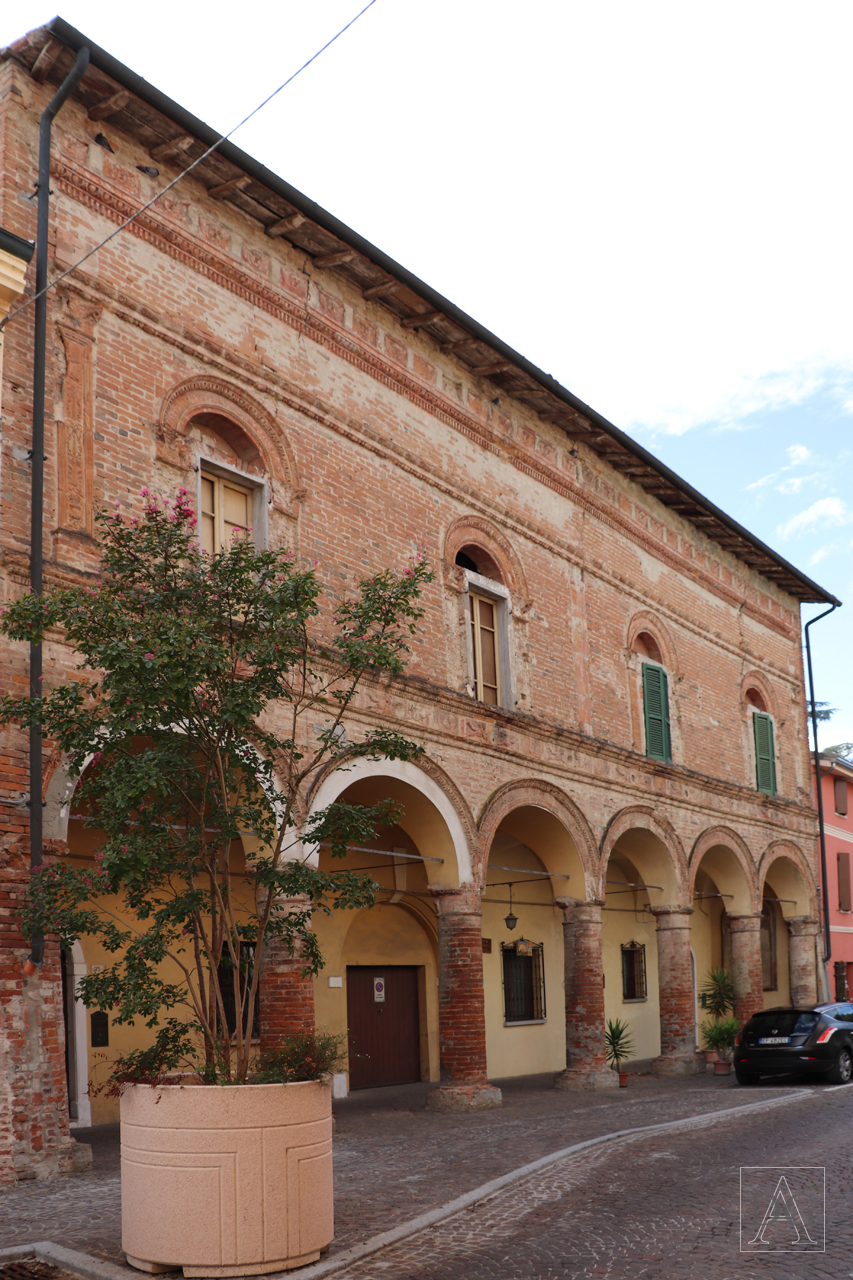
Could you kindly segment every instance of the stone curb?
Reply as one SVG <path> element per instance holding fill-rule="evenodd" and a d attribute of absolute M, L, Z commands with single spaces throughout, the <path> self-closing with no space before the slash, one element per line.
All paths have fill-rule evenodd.
<path fill-rule="evenodd" d="M 134 1274 L 129 1267 L 120 1266 L 55 1244 L 49 1241 L 43 1241 L 28 1245 L 14 1246 L 10 1248 L 0 1249 L 0 1264 L 27 1259 L 32 1259 L 49 1264 L 83 1277 L 87 1280 L 128 1280 L 129 1276 Z"/>
<path fill-rule="evenodd" d="M 315 1264 L 267 1276 L 262 1280 L 316 1280 L 343 1270 L 384 1249 L 448 1219 L 472 1205 L 487 1199 L 516 1182 L 588 1149 L 608 1143 L 640 1136 L 711 1124 L 719 1118 L 736 1116 L 783 1106 L 795 1100 L 820 1098 L 822 1094 L 814 1090 L 802 1089 L 784 1096 L 654 1124 L 616 1131 L 595 1137 L 548 1154 L 518 1168 L 380 1235 Z M 89 1280 L 125 1280 L 141 1274 L 129 1267 L 121 1266 L 47 1242 L 0 1249 L 0 1263 L 32 1258 L 61 1267 Z M 850 1084 L 838 1088 L 853 1088 Z"/>

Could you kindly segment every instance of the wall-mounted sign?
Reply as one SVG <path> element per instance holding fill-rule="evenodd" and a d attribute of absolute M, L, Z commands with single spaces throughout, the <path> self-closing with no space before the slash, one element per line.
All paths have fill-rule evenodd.
<path fill-rule="evenodd" d="M 385 1003 L 385 981 L 383 977 L 373 978 L 374 1002 L 379 1003 Z"/>
<path fill-rule="evenodd" d="M 532 956 L 533 952 L 533 945 L 531 941 L 523 938 L 517 940 L 515 946 L 516 954 L 522 956 Z"/>

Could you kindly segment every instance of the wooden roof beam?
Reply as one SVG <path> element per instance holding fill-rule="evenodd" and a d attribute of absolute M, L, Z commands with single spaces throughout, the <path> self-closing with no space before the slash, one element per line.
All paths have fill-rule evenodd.
<path fill-rule="evenodd" d="M 313 260 L 314 265 L 322 269 L 333 269 L 347 264 L 351 262 L 359 256 L 357 250 L 347 249 L 318 255 Z"/>
<path fill-rule="evenodd" d="M 95 122 L 105 119 L 123 109 L 130 100 L 132 94 L 127 90 L 119 90 L 91 107 L 88 112 L 88 119 Z"/>
<path fill-rule="evenodd" d="M 401 322 L 403 328 L 413 330 L 435 322 L 443 317 L 443 312 L 435 310 L 426 312 L 419 313 L 403 318 Z"/>
<path fill-rule="evenodd" d="M 489 377 L 507 370 L 513 368 L 513 362 L 506 360 L 500 360 L 484 365 L 471 367 L 470 372 L 476 376 Z"/>
<path fill-rule="evenodd" d="M 30 73 L 33 79 L 40 84 L 44 82 L 57 60 L 64 47 L 59 41 L 50 39 L 43 47 L 38 55 Z"/>
<path fill-rule="evenodd" d="M 364 290 L 363 297 L 369 301 L 380 299 L 395 294 L 404 287 L 402 283 L 394 279 L 388 279 L 373 286 L 371 286 Z"/>
<path fill-rule="evenodd" d="M 214 200 L 220 200 L 245 189 L 251 183 L 251 178 L 247 175 L 240 175 L 208 189 L 207 195 Z"/>
<path fill-rule="evenodd" d="M 442 343 L 439 348 L 443 352 L 452 352 L 460 350 L 467 346 L 472 342 L 477 341 L 477 339 L 471 336 L 465 336 L 465 337 Z"/>
<path fill-rule="evenodd" d="M 305 216 L 299 213 L 295 213 L 277 220 L 265 227 L 265 234 L 270 237 L 276 238 L 296 230 L 306 222 Z"/>
<path fill-rule="evenodd" d="M 192 135 L 184 134 L 163 142 L 149 149 L 150 156 L 157 162 L 163 162 L 183 155 L 192 145 L 195 139 Z"/>

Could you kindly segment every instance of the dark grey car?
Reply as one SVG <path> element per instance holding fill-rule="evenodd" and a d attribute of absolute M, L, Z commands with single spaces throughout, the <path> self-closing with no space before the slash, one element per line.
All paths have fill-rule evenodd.
<path fill-rule="evenodd" d="M 781 1007 L 762 1011 L 751 1018 L 741 1031 L 734 1055 L 735 1073 L 739 1084 L 756 1084 L 762 1075 L 803 1074 L 823 1077 L 832 1083 L 848 1083 L 853 1077 L 853 1003 L 832 1003 L 802 1009 Z"/>

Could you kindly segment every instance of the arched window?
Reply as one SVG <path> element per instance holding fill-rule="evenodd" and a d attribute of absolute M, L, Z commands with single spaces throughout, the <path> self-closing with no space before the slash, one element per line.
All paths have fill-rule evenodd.
<path fill-rule="evenodd" d="M 508 707 L 513 705 L 509 656 L 510 598 L 500 567 L 489 553 L 476 544 L 466 544 L 456 552 L 455 564 L 464 570 L 467 593 L 467 607 L 470 690 L 477 700 L 490 705 Z"/>
<path fill-rule="evenodd" d="M 188 434 L 197 451 L 199 534 L 203 550 L 212 553 L 223 548 L 235 537 L 251 537 L 260 546 L 266 541 L 267 486 L 263 460 L 257 447 L 242 428 L 220 413 L 199 413 L 190 420 Z"/>
<path fill-rule="evenodd" d="M 671 735 L 669 709 L 669 683 L 658 642 L 648 631 L 640 631 L 633 640 L 633 649 L 643 660 L 641 664 L 645 741 L 645 752 L 648 757 L 668 763 L 672 761 Z"/>

